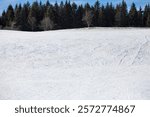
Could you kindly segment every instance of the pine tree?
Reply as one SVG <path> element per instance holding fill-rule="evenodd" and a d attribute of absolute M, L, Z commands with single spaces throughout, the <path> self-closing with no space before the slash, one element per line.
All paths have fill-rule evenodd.
<path fill-rule="evenodd" d="M 150 4 L 146 5 L 144 9 L 143 20 L 143 25 L 146 26 L 147 24 L 146 25 L 147 21 L 148 15 L 150 11 L 150 5 L 148 5 Z"/>
<path fill-rule="evenodd" d="M 90 7 L 89 3 L 86 3 L 84 7 L 85 12 L 86 11 L 90 11 L 91 9 L 91 5 Z"/>
<path fill-rule="evenodd" d="M 12 21 L 13 23 L 14 17 L 14 10 L 12 6 L 13 5 L 9 5 L 7 11 L 6 15 L 7 15 L 6 25 L 9 26 L 11 26 Z"/>
<path fill-rule="evenodd" d="M 65 16 L 64 23 L 66 27 L 64 28 L 72 28 L 73 26 L 72 27 L 73 22 L 72 9 L 70 2 L 71 1 L 67 2 L 67 0 L 64 7 L 65 11 Z"/>
<path fill-rule="evenodd" d="M 53 20 L 51 19 L 54 23 L 55 25 L 55 29 L 57 29 L 61 26 L 59 26 L 60 24 L 59 19 L 60 21 L 59 8 L 58 3 L 56 2 L 53 9 L 54 19 Z"/>
<path fill-rule="evenodd" d="M 0 30 L 2 27 L 2 17 L 0 15 Z"/>
<path fill-rule="evenodd" d="M 105 18 L 104 9 L 105 9 L 103 5 L 102 6 L 99 13 L 99 26 L 105 26 L 106 20 L 105 22 Z"/>
<path fill-rule="evenodd" d="M 95 5 L 91 5 L 87 2 L 83 8 L 82 4 L 78 5 L 75 3 L 70 3 L 70 1 L 66 0 L 65 5 L 62 0 L 60 4 L 56 3 L 54 4 L 50 4 L 49 0 L 46 0 L 48 1 L 44 4 L 43 5 L 42 2 L 34 1 L 30 7 L 29 1 L 22 6 L 21 4 L 17 5 L 16 4 L 15 10 L 10 4 L 8 7 L 5 13 L 5 10 L 0 17 L 0 28 L 15 29 L 19 30 L 32 31 L 46 30 L 53 29 L 60 29 L 77 28 L 81 28 L 85 26 L 83 20 L 85 21 L 88 27 L 93 26 L 108 26 L 106 27 L 118 26 L 125 27 L 130 26 L 149 27 L 149 20 L 150 6 L 148 3 L 145 7 L 143 11 L 141 7 L 139 8 L 141 9 L 137 10 L 135 4 L 133 3 L 128 13 L 127 6 L 125 0 L 122 0 L 122 3 L 117 5 L 114 9 L 114 7 L 111 3 L 107 3 L 105 7 L 104 5 L 100 6 L 99 0 L 96 0 Z"/>
<path fill-rule="evenodd" d="M 147 27 L 150 27 L 150 14 L 149 12 L 146 24 Z"/>
<path fill-rule="evenodd" d="M 134 3 L 132 3 L 131 8 L 129 12 L 129 25 L 132 27 L 138 26 L 138 13 L 136 7 Z"/>
<path fill-rule="evenodd" d="M 76 16 L 77 12 L 77 6 L 75 2 L 73 2 L 72 5 L 72 11 L 73 23 L 73 28 L 76 28 L 77 26 L 77 14 Z"/>
<path fill-rule="evenodd" d="M 126 26 L 128 25 L 128 18 L 127 5 L 125 1 L 124 0 L 122 1 L 121 10 L 121 26 L 125 27 Z"/>
<path fill-rule="evenodd" d="M 99 16 L 100 10 L 100 4 L 99 0 L 98 0 L 95 2 L 94 9 L 93 13 L 94 11 L 93 16 L 93 23 L 91 23 L 95 26 L 99 26 L 100 25 L 99 22 L 99 18 L 100 14 Z"/>
<path fill-rule="evenodd" d="M 37 31 L 39 27 L 40 22 L 39 17 L 39 6 L 37 1 L 33 3 L 29 12 L 28 21 L 29 24 L 32 31 Z"/>
<path fill-rule="evenodd" d="M 122 4 L 117 5 L 116 8 L 115 21 L 115 25 L 118 26 L 124 27 L 128 26 L 128 18 L 127 5 L 125 1 L 123 0 L 122 3 Z"/>
<path fill-rule="evenodd" d="M 120 4 L 116 6 L 116 10 L 115 19 L 115 26 L 120 26 L 118 27 L 122 26 L 121 21 L 121 15 L 122 17 L 121 12 L 121 5 Z"/>
<path fill-rule="evenodd" d="M 14 19 L 16 27 L 17 28 L 21 30 L 20 26 L 21 26 L 22 19 L 21 12 L 22 8 L 21 3 L 18 7 L 18 5 L 16 5 L 15 10 L 15 18 Z"/>
<path fill-rule="evenodd" d="M 138 12 L 138 26 L 141 27 L 143 26 L 143 12 L 141 6 Z"/>
<path fill-rule="evenodd" d="M 2 21 L 2 28 L 6 27 L 6 23 L 7 19 L 6 12 L 4 11 L 3 10 L 1 19 Z"/>
<path fill-rule="evenodd" d="M 77 19 L 76 23 L 77 22 L 76 26 L 79 28 L 80 26 L 80 28 L 83 27 L 83 23 L 82 20 L 84 12 L 83 6 L 81 5 L 79 5 L 79 6 L 76 13 L 76 21 Z"/>
<path fill-rule="evenodd" d="M 65 22 L 64 24 L 66 16 L 65 15 L 65 6 L 62 0 L 59 7 L 59 15 L 60 13 L 59 18 L 60 16 L 59 23 L 60 28 L 59 26 L 60 29 L 64 29 L 65 27 Z"/>
<path fill-rule="evenodd" d="M 108 2 L 104 11 L 105 18 L 105 22 L 106 22 L 104 26 L 109 27 L 114 26 L 115 18 L 115 11 L 112 5 L 112 2 L 110 5 Z"/>

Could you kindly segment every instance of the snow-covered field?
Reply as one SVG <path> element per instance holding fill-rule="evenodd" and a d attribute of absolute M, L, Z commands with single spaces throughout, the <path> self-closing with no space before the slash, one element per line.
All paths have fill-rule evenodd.
<path fill-rule="evenodd" d="M 0 30 L 0 99 L 150 99 L 150 29 L 130 28 L 93 28 L 91 29 L 79 29 L 65 30 L 42 32 L 28 32 L 8 31 Z"/>

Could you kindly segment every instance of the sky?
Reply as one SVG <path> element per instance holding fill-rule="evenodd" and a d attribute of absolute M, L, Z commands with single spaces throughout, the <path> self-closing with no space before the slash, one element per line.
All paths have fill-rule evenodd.
<path fill-rule="evenodd" d="M 14 7 L 18 2 L 18 4 L 21 3 L 22 3 L 22 4 L 27 2 L 28 1 L 31 3 L 35 1 L 35 0 L 0 0 L 0 13 L 1 15 L 2 11 L 6 9 L 9 4 L 12 4 Z M 144 5 L 149 3 L 150 5 L 150 0 L 125 0 L 127 3 L 129 7 L 133 1 L 135 3 L 137 7 L 141 7 L 140 6 L 144 7 Z M 77 3 L 78 4 L 84 4 L 88 2 L 88 3 L 93 4 L 94 4 L 96 0 L 71 0 L 69 1 L 73 1 Z M 108 2 L 112 2 L 114 5 L 121 2 L 123 0 L 99 0 L 101 4 L 106 4 Z M 55 3 L 57 1 L 59 4 L 59 2 L 63 0 L 53 0 L 49 0 L 51 4 L 52 3 Z M 42 1 L 44 3 L 48 0 L 38 0 L 36 1 Z M 62 1 L 66 1 L 64 0 Z"/>

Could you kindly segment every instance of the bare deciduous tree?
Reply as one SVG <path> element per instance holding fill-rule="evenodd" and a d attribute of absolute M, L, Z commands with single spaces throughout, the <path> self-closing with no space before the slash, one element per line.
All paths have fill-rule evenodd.
<path fill-rule="evenodd" d="M 43 28 L 46 32 L 46 30 L 50 30 L 54 28 L 54 23 L 49 17 L 45 17 L 41 22 L 42 29 Z"/>
<path fill-rule="evenodd" d="M 36 26 L 36 21 L 35 17 L 29 17 L 28 20 L 29 25 L 30 24 L 32 30 L 33 32 Z"/>
<path fill-rule="evenodd" d="M 85 12 L 85 16 L 83 17 L 83 21 L 85 21 L 88 27 L 88 29 L 91 25 L 93 17 L 92 11 L 90 10 L 86 10 Z"/>
<path fill-rule="evenodd" d="M 16 22 L 14 21 L 12 22 L 11 23 L 11 30 L 14 30 L 15 28 L 15 26 Z"/>

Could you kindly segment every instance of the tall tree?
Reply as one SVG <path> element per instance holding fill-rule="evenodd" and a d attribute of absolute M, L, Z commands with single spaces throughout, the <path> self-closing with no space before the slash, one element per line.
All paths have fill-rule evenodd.
<path fill-rule="evenodd" d="M 146 24 L 147 27 L 150 27 L 150 14 L 149 12 Z"/>
<path fill-rule="evenodd" d="M 143 12 L 141 6 L 138 12 L 138 26 L 141 27 L 143 26 Z"/>
<path fill-rule="evenodd" d="M 32 31 L 34 31 L 38 30 L 40 22 L 39 17 L 39 5 L 37 1 L 33 3 L 30 9 L 28 18 L 28 22 L 30 26 Z"/>
<path fill-rule="evenodd" d="M 121 17 L 122 19 L 121 15 L 122 17 L 121 13 L 122 15 L 121 10 L 121 5 L 120 4 L 116 6 L 116 10 L 115 19 L 115 25 L 118 26 L 122 26 L 121 21 Z"/>
<path fill-rule="evenodd" d="M 99 0 L 97 0 L 94 5 L 94 9 L 93 13 L 94 11 L 93 16 L 93 23 L 91 23 L 95 26 L 99 26 L 100 25 L 99 22 L 99 18 L 100 14 L 99 16 L 100 10 L 100 4 Z"/>
<path fill-rule="evenodd" d="M 106 24 L 105 22 L 105 26 L 107 27 L 110 27 L 114 26 L 115 18 L 115 10 L 113 6 L 112 7 L 112 2 L 110 5 L 108 2 L 104 11 L 105 19 Z"/>
<path fill-rule="evenodd" d="M 54 23 L 49 17 L 46 17 L 41 21 L 41 25 L 44 31 L 45 29 L 45 31 L 48 30 L 52 30 L 54 27 Z"/>
<path fill-rule="evenodd" d="M 0 15 L 0 30 L 2 27 L 2 17 Z"/>
<path fill-rule="evenodd" d="M 72 28 L 73 26 L 72 27 L 73 22 L 72 9 L 70 2 L 71 1 L 67 2 L 67 0 L 64 7 L 65 11 L 65 17 L 64 22 L 66 26 L 66 28 Z"/>
<path fill-rule="evenodd" d="M 150 11 L 150 4 L 149 4 L 147 5 L 146 5 L 144 9 L 143 20 L 143 25 L 146 26 L 148 15 Z"/>
<path fill-rule="evenodd" d="M 7 15 L 6 25 L 9 26 L 11 26 L 12 21 L 13 23 L 14 17 L 14 10 L 12 6 L 13 5 L 9 5 L 7 11 L 6 15 Z"/>
<path fill-rule="evenodd" d="M 129 25 L 133 27 L 136 26 L 138 26 L 138 13 L 136 7 L 134 3 L 132 3 L 131 8 L 129 12 Z"/>
<path fill-rule="evenodd" d="M 127 5 L 125 1 L 125 0 L 122 1 L 121 10 L 121 26 L 127 26 L 128 24 L 128 16 Z"/>
<path fill-rule="evenodd" d="M 85 21 L 88 27 L 88 29 L 91 25 L 93 19 L 93 15 L 91 10 L 87 10 L 86 9 L 85 14 L 83 18 L 83 21 Z"/>
<path fill-rule="evenodd" d="M 77 19 L 76 23 L 77 23 L 76 25 L 78 28 L 81 27 L 79 28 L 83 27 L 83 23 L 82 20 L 84 12 L 83 6 L 81 5 L 79 5 L 79 6 L 76 13 L 76 21 Z"/>
<path fill-rule="evenodd" d="M 128 16 L 127 5 L 125 1 L 124 0 L 121 2 L 123 3 L 118 5 L 117 4 L 116 9 L 115 22 L 116 26 L 120 26 L 123 27 L 128 26 Z"/>
<path fill-rule="evenodd" d="M 6 22 L 7 18 L 5 10 L 4 12 L 3 10 L 1 19 L 2 21 L 2 28 L 4 28 L 6 26 Z"/>
<path fill-rule="evenodd" d="M 103 5 L 102 6 L 100 9 L 99 16 L 99 26 L 105 26 L 106 21 L 105 20 L 105 14 L 104 13 L 105 9 Z"/>
<path fill-rule="evenodd" d="M 77 26 L 77 6 L 75 2 L 73 2 L 72 5 L 72 11 L 73 23 L 73 28 L 76 28 Z"/>

